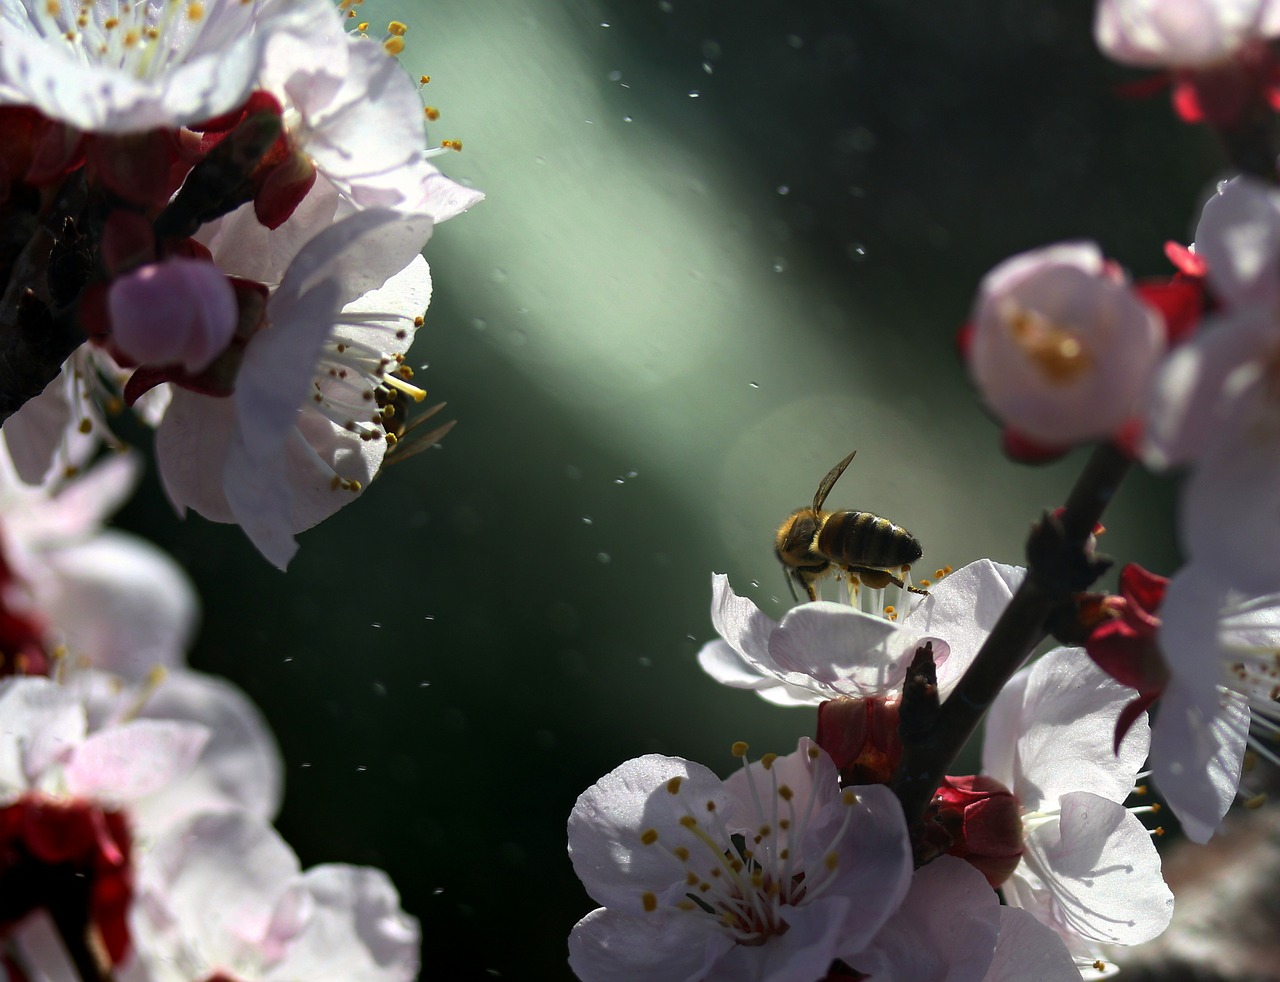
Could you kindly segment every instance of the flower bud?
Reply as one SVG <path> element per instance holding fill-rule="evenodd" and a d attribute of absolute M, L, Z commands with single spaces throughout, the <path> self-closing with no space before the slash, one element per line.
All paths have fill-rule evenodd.
<path fill-rule="evenodd" d="M 899 701 L 889 701 L 882 697 L 858 698 L 843 697 L 821 703 L 819 707 L 816 743 L 834 759 L 844 785 L 884 784 L 890 780 L 902 755 L 902 746 L 898 735 L 899 717 Z"/>
<path fill-rule="evenodd" d="M 993 888 L 997 887 L 1011 875 L 1019 863 L 1023 850 L 1023 834 L 1020 805 L 1017 798 L 1000 782 L 986 775 L 962 777 L 945 777 L 924 817 L 925 837 L 936 855 L 944 853 L 964 859 L 982 873 Z"/>
<path fill-rule="evenodd" d="M 117 350 L 137 364 L 164 365 L 181 364 L 187 372 L 196 373 L 208 366 L 229 345 L 239 319 L 235 291 L 225 275 L 212 263 L 192 259 L 176 258 L 139 268 L 113 281 L 107 294 L 112 340 Z"/>

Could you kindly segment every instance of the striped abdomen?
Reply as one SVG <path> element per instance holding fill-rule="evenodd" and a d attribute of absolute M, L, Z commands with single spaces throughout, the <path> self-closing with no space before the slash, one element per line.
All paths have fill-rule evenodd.
<path fill-rule="evenodd" d="M 847 566 L 863 566 L 878 569 L 891 569 L 912 564 L 922 556 L 922 549 L 917 540 L 905 529 L 885 519 L 868 512 L 841 510 L 826 515 L 814 543 L 815 551 L 835 562 Z"/>

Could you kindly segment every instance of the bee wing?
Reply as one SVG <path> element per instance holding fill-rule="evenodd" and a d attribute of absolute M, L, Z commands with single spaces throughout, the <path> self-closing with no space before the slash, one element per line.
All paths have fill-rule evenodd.
<path fill-rule="evenodd" d="M 814 512 L 820 512 L 831 489 L 843 473 L 856 454 L 856 449 L 832 468 L 823 479 L 818 488 L 813 501 L 813 508 Z"/>
<path fill-rule="evenodd" d="M 456 425 L 457 420 L 452 420 L 437 426 L 426 432 L 421 432 L 419 428 L 421 424 L 445 407 L 446 403 L 441 402 L 418 415 L 407 426 L 403 436 L 389 449 L 384 461 L 384 466 L 404 461 L 428 449 L 436 443 Z"/>

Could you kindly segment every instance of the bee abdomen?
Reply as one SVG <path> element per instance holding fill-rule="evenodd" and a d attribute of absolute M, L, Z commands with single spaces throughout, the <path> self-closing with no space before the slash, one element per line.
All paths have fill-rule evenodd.
<path fill-rule="evenodd" d="M 889 569 L 912 564 L 922 556 L 922 548 L 913 535 L 903 528 L 883 518 L 868 512 L 838 511 L 828 516 L 818 533 L 815 543 L 816 550 L 823 555 L 843 564 Z"/>

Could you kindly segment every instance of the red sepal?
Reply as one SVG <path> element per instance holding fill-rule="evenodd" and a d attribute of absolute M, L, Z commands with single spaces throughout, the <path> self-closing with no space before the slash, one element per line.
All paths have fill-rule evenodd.
<path fill-rule="evenodd" d="M 1072 448 L 1044 444 L 1009 427 L 1005 427 L 1001 435 L 1001 448 L 1005 455 L 1016 462 L 1032 464 L 1050 463 L 1066 455 Z"/>
<path fill-rule="evenodd" d="M 1205 288 L 1203 278 L 1179 274 L 1169 279 L 1145 281 L 1136 285 L 1135 289 L 1141 300 L 1160 314 L 1165 326 L 1166 339 L 1170 345 L 1178 344 L 1193 334 L 1198 327 L 1205 308 Z"/>

